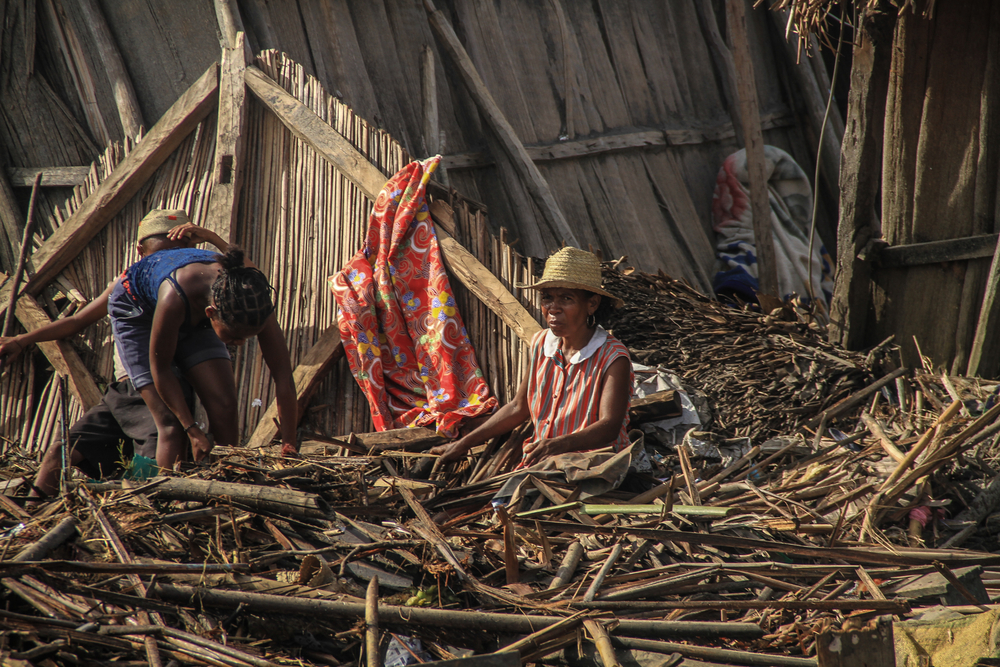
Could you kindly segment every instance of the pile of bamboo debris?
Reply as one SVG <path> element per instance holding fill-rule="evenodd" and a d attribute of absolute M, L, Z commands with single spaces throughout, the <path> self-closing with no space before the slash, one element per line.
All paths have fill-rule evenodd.
<path fill-rule="evenodd" d="M 269 449 L 216 448 L 210 464 L 145 482 L 79 482 L 29 515 L 18 495 L 36 464 L 9 453 L 3 469 L 13 496 L 2 496 L 0 651 L 6 665 L 131 664 L 286 665 L 402 664 L 489 654 L 520 662 L 616 665 L 615 651 L 629 651 L 641 664 L 815 666 L 819 635 L 944 603 L 960 613 L 979 613 L 1000 591 L 1000 562 L 991 521 L 1000 494 L 995 451 L 1000 424 L 995 387 L 964 378 L 884 370 L 867 358 L 835 351 L 799 324 L 720 307 L 668 278 L 623 273 L 610 288 L 630 298 L 615 331 L 650 364 L 663 362 L 707 395 L 725 418 L 715 425 L 731 434 L 745 427 L 753 445 L 727 465 L 688 448 L 654 443 L 654 471 L 633 476 L 621 490 L 581 501 L 574 487 L 530 476 L 510 506 L 494 510 L 489 501 L 518 460 L 524 428 L 474 451 L 471 459 L 422 479 L 414 473 L 429 460 L 419 453 L 441 440 L 423 429 L 306 440 L 301 461 L 277 458 Z M 648 397 L 632 407 L 634 425 L 661 418 L 677 404 L 673 394 Z M 820 388 L 802 399 L 803 381 L 779 381 L 798 373 Z M 747 353 L 738 374 L 724 356 Z M 774 430 L 779 445 L 762 442 Z M 779 414 L 760 422 L 760 410 Z"/>
<path fill-rule="evenodd" d="M 627 269 L 621 271 L 611 264 L 604 265 L 604 286 L 623 300 L 625 305 L 615 313 L 608 328 L 628 347 L 634 361 L 651 366 L 663 366 L 677 374 L 689 389 L 706 394 L 713 410 L 712 430 L 731 436 L 748 436 L 759 442 L 772 436 L 793 433 L 805 424 L 815 428 L 825 416 L 830 422 L 857 404 L 842 402 L 883 374 L 891 349 L 882 346 L 866 356 L 835 348 L 787 306 L 764 317 L 750 311 L 733 308 L 706 297 L 681 281 Z"/>

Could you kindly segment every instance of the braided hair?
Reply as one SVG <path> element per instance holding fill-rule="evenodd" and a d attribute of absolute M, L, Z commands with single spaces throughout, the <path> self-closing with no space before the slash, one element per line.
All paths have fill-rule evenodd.
<path fill-rule="evenodd" d="M 232 245 L 219 261 L 223 269 L 211 287 L 213 301 L 222 322 L 227 325 L 256 328 L 262 326 L 274 309 L 271 293 L 273 289 L 264 274 L 256 268 L 244 266 L 244 251 L 238 247 Z"/>

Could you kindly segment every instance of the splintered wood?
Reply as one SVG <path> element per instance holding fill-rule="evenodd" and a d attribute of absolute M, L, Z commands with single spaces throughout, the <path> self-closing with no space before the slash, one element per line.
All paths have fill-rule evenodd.
<path fill-rule="evenodd" d="M 909 618 L 942 603 L 959 614 L 981 613 L 1000 592 L 996 512 L 1000 499 L 997 384 L 895 368 L 888 345 L 862 356 L 837 350 L 786 310 L 762 314 L 720 306 L 675 280 L 608 269 L 606 283 L 627 302 L 611 326 L 640 362 L 665 367 L 711 409 L 712 418 L 682 443 L 655 438 L 653 422 L 680 414 L 680 393 L 669 391 L 633 402 L 630 427 L 644 429 L 652 470 L 631 475 L 618 490 L 583 498 L 579 486 L 527 473 L 508 505 L 495 511 L 490 500 L 512 476 L 531 426 L 523 426 L 473 451 L 467 460 L 444 467 L 423 452 L 443 440 L 425 428 L 332 437 L 314 433 L 302 446 L 303 460 L 279 459 L 272 448 L 216 448 L 209 464 L 143 482 L 75 480 L 69 494 L 25 510 L 26 492 L 37 464 L 12 447 L 5 456 L 0 553 L 0 653 L 8 665 L 96 664 L 315 665 L 403 664 L 460 658 L 557 664 L 631 664 L 630 651 L 660 653 L 665 664 L 809 666 L 822 664 L 819 638 L 870 630 L 881 617 Z"/>

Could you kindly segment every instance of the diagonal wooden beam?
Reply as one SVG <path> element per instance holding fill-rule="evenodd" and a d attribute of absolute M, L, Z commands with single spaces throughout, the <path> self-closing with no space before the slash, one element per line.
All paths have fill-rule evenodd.
<path fill-rule="evenodd" d="M 424 0 L 429 22 L 444 50 L 452 60 L 482 116 L 499 141 L 532 198 L 550 227 L 554 236 L 567 244 L 579 247 L 579 242 L 554 196 L 549 185 L 527 153 L 523 144 L 497 104 L 444 13 L 436 9 L 430 0 Z"/>
<path fill-rule="evenodd" d="M 133 150 L 80 206 L 35 252 L 31 260 L 32 276 L 25 282 L 21 291 L 36 295 L 68 265 L 97 233 L 120 211 L 199 123 L 214 109 L 218 88 L 219 64 L 214 62 L 203 75 L 168 110 Z M 0 310 L 4 310 L 10 302 L 9 286 L 0 296 Z"/>
<path fill-rule="evenodd" d="M 248 66 L 245 72 L 247 86 L 283 123 L 297 137 L 307 144 L 345 176 L 368 198 L 374 201 L 388 178 L 344 137 L 311 110 L 256 67 Z M 436 224 L 439 243 L 444 260 L 455 276 L 478 298 L 514 329 L 527 345 L 533 332 L 540 328 L 532 316 L 487 268 Z M 301 415 L 308 398 L 329 367 L 344 354 L 338 327 L 334 324 L 306 354 L 294 371 L 294 378 Z M 272 401 L 247 444 L 255 448 L 270 443 L 277 433 L 274 420 L 277 414 L 276 402 Z"/>
<path fill-rule="evenodd" d="M 360 189 L 365 196 L 374 201 L 387 180 L 386 176 L 345 138 L 304 104 L 288 93 L 262 71 L 252 66 L 247 68 L 245 76 L 248 86 L 278 117 L 294 135 L 308 144 Z M 540 329 L 537 321 L 483 264 L 437 225 L 440 246 L 445 262 L 452 268 L 456 268 L 454 275 L 479 299 L 513 329 L 528 344 L 533 331 Z"/>
<path fill-rule="evenodd" d="M 366 197 L 374 202 L 388 178 L 344 137 L 308 107 L 286 91 L 277 83 L 257 67 L 248 66 L 245 73 L 245 81 L 250 89 L 282 122 L 295 136 L 305 142 L 359 188 Z"/>
<path fill-rule="evenodd" d="M 87 411 L 101 401 L 102 395 L 96 383 L 71 344 L 67 340 L 42 342 L 36 344 L 59 374 L 68 375 L 70 389 Z M 24 295 L 17 301 L 15 315 L 28 331 L 32 331 L 52 322 L 47 314 L 31 295 Z M 0 272 L 0 282 L 9 282 L 8 276 Z"/>

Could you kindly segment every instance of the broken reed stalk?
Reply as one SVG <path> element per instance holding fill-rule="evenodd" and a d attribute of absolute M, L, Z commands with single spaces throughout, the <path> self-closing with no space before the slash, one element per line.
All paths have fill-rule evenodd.
<path fill-rule="evenodd" d="M 500 649 L 495 653 L 519 652 L 522 656 L 535 653 L 543 645 L 548 644 L 559 637 L 575 633 L 576 629 L 583 623 L 585 618 L 595 612 L 581 611 L 530 634 Z"/>
<path fill-rule="evenodd" d="M 609 635 L 603 623 L 594 619 L 587 619 L 583 621 L 584 626 L 591 636 L 597 648 L 603 667 L 622 667 L 618 661 Z"/>
<path fill-rule="evenodd" d="M 899 464 L 906 460 L 906 456 L 898 448 L 885 431 L 880 423 L 866 411 L 862 413 L 861 418 L 873 436 L 877 438 L 880 444 L 887 454 Z"/>
<path fill-rule="evenodd" d="M 596 597 L 607 575 L 614 566 L 623 551 L 623 545 L 619 540 L 615 545 L 612 551 L 596 575 L 591 585 L 585 594 L 583 600 L 585 602 L 592 602 Z"/>
<path fill-rule="evenodd" d="M 16 562 L 33 561 L 41 560 L 51 551 L 68 540 L 76 533 L 76 529 L 79 522 L 75 516 L 70 515 L 65 517 L 55 526 L 47 532 L 37 541 L 28 545 L 11 560 Z"/>
<path fill-rule="evenodd" d="M 548 588 L 550 590 L 559 588 L 569 582 L 572 578 L 576 570 L 580 560 L 584 552 L 584 548 L 579 540 L 574 540 L 567 549 L 562 562 Z"/>

